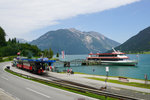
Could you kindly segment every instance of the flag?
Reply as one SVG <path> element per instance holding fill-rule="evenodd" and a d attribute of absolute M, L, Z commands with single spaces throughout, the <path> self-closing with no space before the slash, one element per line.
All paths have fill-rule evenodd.
<path fill-rule="evenodd" d="M 64 60 L 64 51 L 60 52 L 62 53 L 62 57 Z"/>
<path fill-rule="evenodd" d="M 18 52 L 17 55 L 20 55 L 20 52 Z"/>

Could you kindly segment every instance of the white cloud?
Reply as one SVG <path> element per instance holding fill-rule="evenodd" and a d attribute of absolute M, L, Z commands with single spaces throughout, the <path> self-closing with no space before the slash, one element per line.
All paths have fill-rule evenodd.
<path fill-rule="evenodd" d="M 141 0 L 0 0 L 0 26 L 2 26 L 10 37 L 16 36 L 21 37 L 23 33 L 24 34 L 28 34 L 32 31 L 48 26 L 58 24 L 60 19 L 61 20 L 66 19 L 72 17 L 83 14 L 87 14 L 92 13 L 99 12 L 113 8 L 116 8 L 125 5 L 135 2 L 139 1 Z"/>

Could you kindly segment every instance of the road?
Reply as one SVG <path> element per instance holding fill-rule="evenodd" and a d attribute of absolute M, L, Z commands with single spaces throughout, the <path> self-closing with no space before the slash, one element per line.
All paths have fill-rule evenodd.
<path fill-rule="evenodd" d="M 97 100 L 92 98 L 85 96 L 84 96 L 77 94 L 66 91 L 51 87 L 35 82 L 18 77 L 6 72 L 3 70 L 4 66 L 5 66 L 11 62 L 3 62 L 5 63 L 0 63 L 0 89 L 1 89 L 13 96 L 16 100 L 81 100 L 82 97 L 82 100 Z"/>

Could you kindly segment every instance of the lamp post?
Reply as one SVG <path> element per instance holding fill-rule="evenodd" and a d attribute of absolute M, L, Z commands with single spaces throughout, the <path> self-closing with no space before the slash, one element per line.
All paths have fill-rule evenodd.
<path fill-rule="evenodd" d="M 145 84 L 147 84 L 147 80 L 148 78 L 146 73 L 144 76 L 145 80 Z"/>
<path fill-rule="evenodd" d="M 106 71 L 106 75 L 105 84 L 105 88 L 107 88 L 107 83 L 108 77 L 109 67 L 107 67 L 109 66 L 105 67 Z"/>

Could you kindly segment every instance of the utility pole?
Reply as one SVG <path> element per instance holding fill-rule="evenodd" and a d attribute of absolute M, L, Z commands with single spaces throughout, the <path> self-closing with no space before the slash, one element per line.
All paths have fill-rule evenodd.
<path fill-rule="evenodd" d="M 104 68 L 106 68 L 106 74 L 105 85 L 106 90 L 107 88 L 107 83 L 108 77 L 109 67 L 108 66 Z"/>

